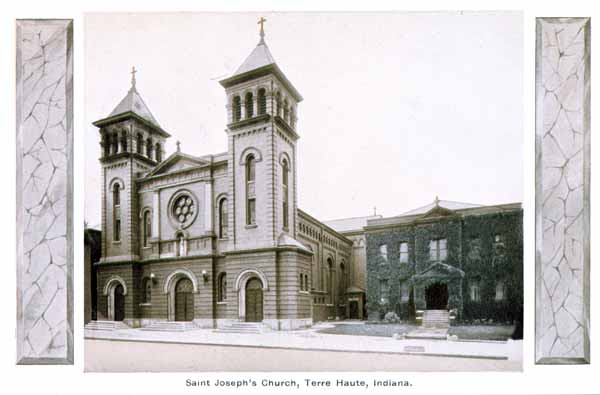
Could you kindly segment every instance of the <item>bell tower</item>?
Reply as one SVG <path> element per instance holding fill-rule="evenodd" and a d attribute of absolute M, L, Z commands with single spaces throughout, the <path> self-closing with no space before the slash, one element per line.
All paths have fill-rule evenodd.
<path fill-rule="evenodd" d="M 163 160 L 165 140 L 171 136 L 162 129 L 137 91 L 135 75 L 137 71 L 132 68 L 131 86 L 127 94 L 107 117 L 92 123 L 99 128 L 101 151 L 100 160 L 102 167 L 102 257 L 101 262 L 114 262 L 135 261 L 139 259 L 138 230 L 139 217 L 137 203 L 136 179 L 140 173 L 144 173 L 150 170 Z"/>
<path fill-rule="evenodd" d="M 229 216 L 229 223 L 231 248 L 239 250 L 276 247 L 282 238 L 295 238 L 296 226 L 297 182 L 296 143 L 299 137 L 297 133 L 297 105 L 303 98 L 276 63 L 265 40 L 264 25 L 265 19 L 261 18 L 258 23 L 260 27 L 260 36 L 258 44 L 237 70 L 230 76 L 219 82 L 225 89 L 227 100 L 227 128 L 229 155 L 229 212 L 235 214 Z"/>

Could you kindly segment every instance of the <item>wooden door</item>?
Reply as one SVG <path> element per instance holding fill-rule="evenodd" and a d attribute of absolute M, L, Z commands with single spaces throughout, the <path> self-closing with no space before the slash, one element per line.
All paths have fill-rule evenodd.
<path fill-rule="evenodd" d="M 259 279 L 255 278 L 251 278 L 248 282 L 246 286 L 246 318 L 245 316 L 247 322 L 261 322 L 263 319 L 263 298 L 262 285 Z"/>
<path fill-rule="evenodd" d="M 350 301 L 349 306 L 349 310 L 350 319 L 357 319 L 359 318 L 358 311 L 358 302 L 356 301 Z"/>
<path fill-rule="evenodd" d="M 187 278 L 183 278 L 177 282 L 175 292 L 175 321 L 192 321 L 194 317 L 194 310 L 193 287 L 192 282 Z"/>
<path fill-rule="evenodd" d="M 124 317 L 124 289 L 122 285 L 118 283 L 114 290 L 114 321 L 123 321 Z"/>

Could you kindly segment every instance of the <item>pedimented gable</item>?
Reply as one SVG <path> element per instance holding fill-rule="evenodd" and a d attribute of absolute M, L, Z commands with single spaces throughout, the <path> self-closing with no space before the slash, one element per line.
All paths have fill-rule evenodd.
<path fill-rule="evenodd" d="M 183 170 L 204 166 L 208 164 L 207 161 L 184 154 L 178 152 L 173 154 L 148 174 L 148 176 L 153 176 L 177 172 Z"/>
<path fill-rule="evenodd" d="M 434 206 L 434 207 L 421 216 L 419 219 L 420 220 L 428 219 L 433 218 L 446 217 L 455 215 L 454 211 L 451 210 L 444 207 L 438 206 Z"/>

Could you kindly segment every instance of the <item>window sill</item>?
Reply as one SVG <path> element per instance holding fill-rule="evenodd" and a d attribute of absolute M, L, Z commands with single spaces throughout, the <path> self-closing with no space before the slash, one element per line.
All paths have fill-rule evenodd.
<path fill-rule="evenodd" d="M 245 226 L 246 229 L 251 229 L 259 227 L 255 224 L 250 224 Z"/>
<path fill-rule="evenodd" d="M 152 249 L 152 246 L 143 246 L 142 249 L 144 250 L 148 250 Z"/>
<path fill-rule="evenodd" d="M 113 239 L 112 244 L 121 244 L 121 241 L 119 240 L 114 240 Z"/>
<path fill-rule="evenodd" d="M 304 291 L 300 290 L 299 292 L 298 290 L 298 293 L 306 295 L 308 295 L 311 293 L 308 291 Z"/>
<path fill-rule="evenodd" d="M 218 238 L 218 241 L 228 241 L 229 239 L 229 237 L 222 237 Z"/>
<path fill-rule="evenodd" d="M 140 303 L 139 306 L 142 307 L 148 307 L 152 306 L 152 303 Z"/>
<path fill-rule="evenodd" d="M 217 301 L 216 304 L 219 305 L 226 305 L 228 304 L 227 301 Z"/>

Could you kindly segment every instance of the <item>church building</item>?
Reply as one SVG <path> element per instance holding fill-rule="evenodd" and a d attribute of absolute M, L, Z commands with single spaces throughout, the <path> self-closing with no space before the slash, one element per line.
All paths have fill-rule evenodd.
<path fill-rule="evenodd" d="M 261 23 L 260 42 L 234 74 L 220 81 L 227 99 L 226 132 L 229 146 L 226 152 L 202 155 L 181 152 L 179 144 L 176 152 L 166 157 L 165 142 L 171 136 L 156 120 L 138 92 L 134 72 L 128 93 L 108 116 L 93 123 L 99 130 L 101 145 L 102 186 L 101 259 L 96 263 L 98 320 L 121 321 L 132 327 L 147 327 L 178 322 L 205 328 L 227 328 L 242 322 L 252 322 L 276 330 L 290 330 L 310 326 L 316 321 L 348 317 L 363 318 L 364 280 L 353 266 L 351 240 L 298 208 L 297 178 L 298 106 L 303 97 L 276 63 L 265 41 Z"/>

